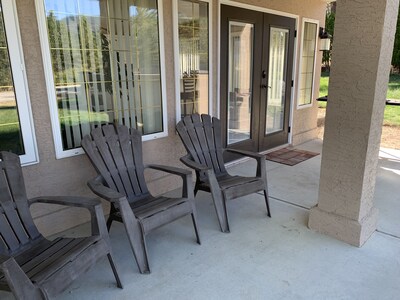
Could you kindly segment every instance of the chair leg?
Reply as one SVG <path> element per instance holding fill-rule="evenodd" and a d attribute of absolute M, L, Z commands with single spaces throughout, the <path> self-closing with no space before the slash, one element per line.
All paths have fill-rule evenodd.
<path fill-rule="evenodd" d="M 269 200 L 268 193 L 267 189 L 264 189 L 264 195 L 267 209 L 268 217 L 271 217 L 270 209 L 269 204 Z"/>
<path fill-rule="evenodd" d="M 137 263 L 140 273 L 145 274 L 149 274 L 150 270 L 146 246 L 145 235 L 143 234 L 141 229 L 135 226 L 137 228 L 130 228 L 129 230 L 127 226 L 126 228 L 127 234 L 130 241 L 131 247 Z M 123 223 L 126 225 L 126 222 Z"/>
<path fill-rule="evenodd" d="M 123 287 L 121 282 L 117 271 L 114 263 L 113 260 L 111 253 L 110 253 L 106 256 L 108 256 L 108 259 L 113 272 L 117 283 L 117 286 L 122 289 Z"/>
<path fill-rule="evenodd" d="M 225 198 L 223 194 L 220 190 L 216 190 L 218 191 L 213 191 L 211 192 L 215 208 L 221 231 L 225 233 L 229 233 L 230 232 L 227 213 L 226 204 Z"/>
<path fill-rule="evenodd" d="M 145 238 L 145 233 L 141 224 L 139 220 L 135 217 L 131 208 L 127 200 L 125 198 L 119 202 L 121 215 L 122 215 L 123 223 L 125 227 L 132 250 L 139 270 L 142 274 L 146 273 L 150 273 L 150 269 L 149 265 L 147 252 Z"/>
<path fill-rule="evenodd" d="M 197 225 L 197 216 L 195 211 L 193 211 L 191 215 L 192 217 L 193 224 L 195 231 L 197 242 L 200 246 L 201 244 L 201 242 L 199 233 Z"/>

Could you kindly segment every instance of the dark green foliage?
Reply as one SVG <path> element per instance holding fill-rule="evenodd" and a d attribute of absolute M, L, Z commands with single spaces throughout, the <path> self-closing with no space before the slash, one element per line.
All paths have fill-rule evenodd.
<path fill-rule="evenodd" d="M 397 69 L 397 70 L 400 69 L 400 18 L 398 17 L 395 37 L 393 53 L 392 59 L 392 63 L 393 67 Z M 399 11 L 399 15 L 400 17 L 400 10 Z"/>
<path fill-rule="evenodd" d="M 9 67 L 10 65 L 6 38 L 2 12 L 0 9 L 0 67 L 1 65 L 0 72 L 0 92 L 5 87 L 10 86 L 14 83 L 12 83 L 11 75 L 11 71 Z"/>
<path fill-rule="evenodd" d="M 330 34 L 331 38 L 331 48 L 332 50 L 334 31 L 335 18 L 336 14 L 335 11 L 330 8 L 328 3 L 328 7 L 326 15 L 325 25 L 325 29 L 328 34 Z M 323 53 L 323 57 L 322 62 L 328 71 L 330 67 L 331 57 L 331 51 L 324 51 Z"/>
<path fill-rule="evenodd" d="M 393 53 L 392 60 L 392 65 L 398 72 L 400 69 L 400 9 L 399 12 L 397 23 Z M 334 37 L 334 29 L 336 10 L 329 4 L 328 4 L 325 23 L 325 28 L 327 32 L 331 35 L 331 46 L 332 48 Z M 331 57 L 331 51 L 324 51 L 323 58 L 322 62 L 328 71 L 329 70 Z"/>

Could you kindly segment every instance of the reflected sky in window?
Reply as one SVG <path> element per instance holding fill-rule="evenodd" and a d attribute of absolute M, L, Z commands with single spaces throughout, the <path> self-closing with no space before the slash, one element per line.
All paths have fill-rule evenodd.
<path fill-rule="evenodd" d="M 78 14 L 90 16 L 100 16 L 100 0 L 86 0 L 82 1 L 74 0 L 45 0 L 45 8 L 47 12 L 53 11 L 55 12 L 67 14 Z"/>

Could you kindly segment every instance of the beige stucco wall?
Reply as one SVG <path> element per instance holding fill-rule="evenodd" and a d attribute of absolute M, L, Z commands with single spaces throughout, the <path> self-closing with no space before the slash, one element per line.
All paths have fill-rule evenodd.
<path fill-rule="evenodd" d="M 32 197 L 42 195 L 78 195 L 93 196 L 86 184 L 87 180 L 96 175 L 85 155 L 56 160 L 43 66 L 34 0 L 18 0 L 17 5 L 23 49 L 24 53 L 33 116 L 40 162 L 39 164 L 23 167 L 28 196 Z M 172 18 L 172 0 L 163 0 L 165 53 L 166 61 L 168 126 L 169 137 L 144 142 L 144 161 L 148 162 L 182 166 L 178 158 L 184 154 L 183 147 L 175 132 L 175 87 L 172 83 L 174 76 Z M 89 217 L 88 213 L 79 209 L 73 209 L 46 205 L 34 205 L 32 210 L 40 230 L 47 235 L 52 234 L 87 221 Z M 249 0 L 241 2 L 299 15 L 299 26 L 303 17 L 320 20 L 320 24 L 323 24 L 325 4 L 321 0 L 287 1 L 273 1 Z M 311 108 L 298 110 L 296 100 L 294 106 L 293 140 L 294 144 L 315 137 L 317 107 L 315 102 Z M 212 8 L 213 45 L 212 52 L 213 72 L 214 83 L 212 92 L 213 98 L 217 100 L 218 40 L 218 1 L 212 1 Z M 150 172 L 147 175 L 150 190 L 157 193 L 172 189 L 179 186 L 180 180 L 162 173 Z M 213 114 L 217 113 L 217 101 L 213 101 Z M 319 72 L 317 71 L 316 83 L 319 82 Z M 314 88 L 318 91 L 319 87 L 317 83 Z M 301 34 L 301 27 L 297 30 Z M 318 63 L 322 58 L 318 57 Z M 297 42 L 298 48 L 301 43 Z"/>

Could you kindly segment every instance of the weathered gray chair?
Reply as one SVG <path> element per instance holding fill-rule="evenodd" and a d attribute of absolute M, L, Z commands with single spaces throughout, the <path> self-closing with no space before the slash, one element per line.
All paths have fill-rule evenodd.
<path fill-rule="evenodd" d="M 220 226 L 223 232 L 229 232 L 229 228 L 226 204 L 227 200 L 236 198 L 254 193 L 263 190 L 267 209 L 268 216 L 271 217 L 268 199 L 268 195 L 266 171 L 265 156 L 257 153 L 233 149 L 223 149 L 222 144 L 220 119 L 212 118 L 208 115 L 194 114 L 186 117 L 177 124 L 176 128 L 188 154 L 180 159 L 184 164 L 196 171 L 196 177 L 195 194 L 200 190 L 211 192 Z M 253 158 L 257 160 L 257 169 L 255 177 L 231 176 L 227 171 L 224 164 L 223 152 L 226 151 Z"/>
<path fill-rule="evenodd" d="M 17 299 L 47 299 L 61 292 L 68 287 L 73 280 L 86 271 L 101 258 L 108 256 L 118 287 L 123 288 L 120 281 L 111 256 L 111 248 L 100 200 L 75 197 L 41 197 L 28 200 L 26 195 L 22 172 L 18 155 L 7 152 L 0 152 L 0 286 L 0 290 L 7 290 L 12 292 Z M 80 238 L 58 238 L 52 241 L 45 239 L 37 230 L 29 210 L 29 205 L 40 202 L 86 208 L 90 211 L 92 218 L 92 236 Z"/>
<path fill-rule="evenodd" d="M 82 142 L 82 146 L 99 175 L 87 183 L 93 192 L 111 203 L 110 214 L 107 223 L 108 230 L 114 220 L 123 222 L 138 266 L 141 273 L 149 273 L 150 270 L 145 240 L 146 233 L 186 215 L 191 214 L 197 240 L 200 245 L 200 239 L 196 223 L 196 212 L 193 193 L 191 172 L 187 170 L 157 165 L 143 165 L 141 133 L 135 129 L 129 129 L 125 126 L 106 125 L 95 129 L 89 135 L 85 136 Z M 170 173 L 182 177 L 183 181 L 182 198 L 173 198 L 162 196 L 155 197 L 151 195 L 146 185 L 144 174 L 144 168 L 149 168 Z"/>

